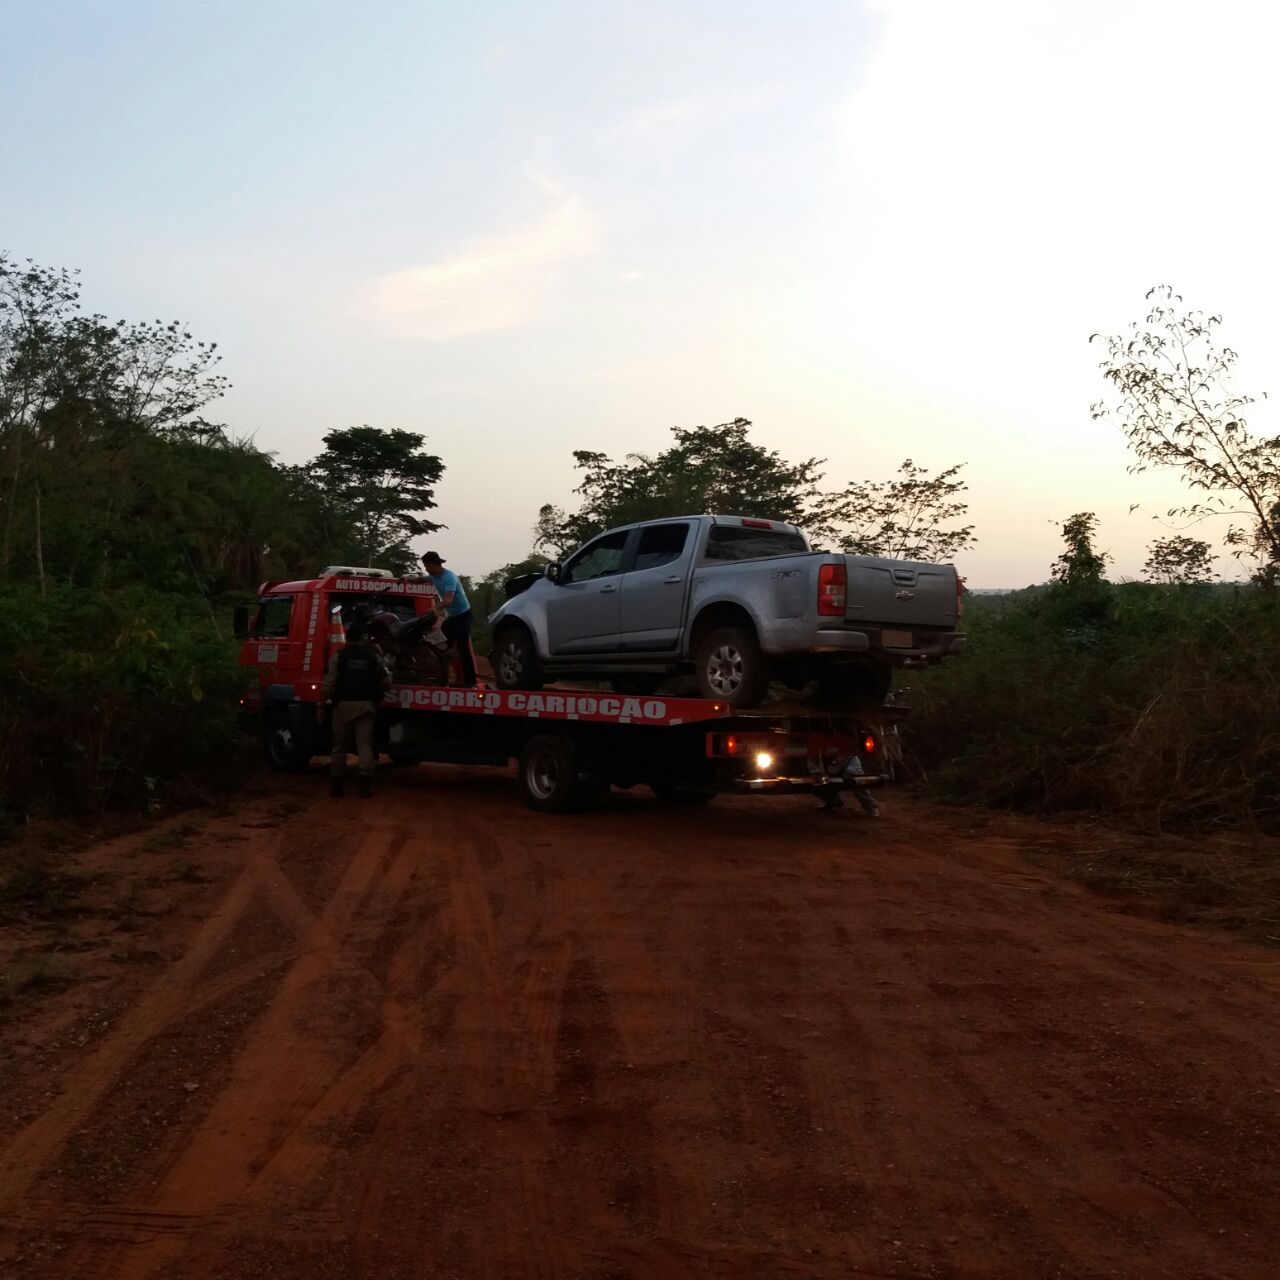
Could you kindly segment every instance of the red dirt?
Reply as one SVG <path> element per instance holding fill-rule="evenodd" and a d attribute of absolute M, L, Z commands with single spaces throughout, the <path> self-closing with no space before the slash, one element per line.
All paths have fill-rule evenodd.
<path fill-rule="evenodd" d="M 740 800 L 697 811 L 663 809 L 635 793 L 588 814 L 549 818 L 524 811 L 508 776 L 437 767 L 384 774 L 374 803 L 329 801 L 317 776 L 281 782 L 233 815 L 203 819 L 180 851 L 203 874 L 151 883 L 129 953 L 85 939 L 70 985 L 10 1009 L 0 1029 L 0 1275 L 19 1277 L 371 1277 L 1011 1277 L 1263 1277 L 1277 1274 L 1280 1174 L 1279 959 L 1226 937 L 1135 918 L 1031 865 L 1023 854 L 1052 828 L 945 811 L 892 794 L 878 823 L 853 810 L 825 816 L 802 800 Z M 146 859 L 127 840 L 86 855 L 90 869 Z"/>

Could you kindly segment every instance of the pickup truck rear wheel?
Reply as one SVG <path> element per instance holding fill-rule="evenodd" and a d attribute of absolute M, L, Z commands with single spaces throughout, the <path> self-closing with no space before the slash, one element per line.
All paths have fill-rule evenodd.
<path fill-rule="evenodd" d="M 540 690 L 543 683 L 532 638 L 522 626 L 508 626 L 498 632 L 494 639 L 490 660 L 495 682 L 501 690 Z"/>
<path fill-rule="evenodd" d="M 757 705 L 763 698 L 768 685 L 769 675 L 765 657 L 756 638 L 746 629 L 738 627 L 723 627 L 710 632 L 699 647 L 696 663 L 699 688 L 703 697 L 725 701 L 737 707 L 748 708 Z"/>

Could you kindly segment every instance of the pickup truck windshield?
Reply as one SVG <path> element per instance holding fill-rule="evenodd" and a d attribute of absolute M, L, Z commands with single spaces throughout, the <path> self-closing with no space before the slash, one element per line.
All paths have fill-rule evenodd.
<path fill-rule="evenodd" d="M 803 535 L 793 532 L 725 525 L 712 526 L 704 555 L 705 560 L 722 561 L 735 561 L 760 559 L 808 552 Z"/>

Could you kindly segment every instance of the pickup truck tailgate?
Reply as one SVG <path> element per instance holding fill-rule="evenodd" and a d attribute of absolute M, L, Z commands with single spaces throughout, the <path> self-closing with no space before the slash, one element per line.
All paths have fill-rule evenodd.
<path fill-rule="evenodd" d="M 957 578 L 954 566 L 847 554 L 846 617 L 848 621 L 866 625 L 881 624 L 898 627 L 954 628 L 957 622 Z"/>

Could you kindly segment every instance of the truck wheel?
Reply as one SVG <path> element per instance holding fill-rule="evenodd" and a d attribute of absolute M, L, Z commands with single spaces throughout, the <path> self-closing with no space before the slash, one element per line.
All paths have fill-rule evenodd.
<path fill-rule="evenodd" d="M 715 799 L 716 792 L 681 787 L 667 780 L 655 779 L 650 782 L 650 787 L 656 799 L 665 804 L 685 806 L 704 805 Z"/>
<path fill-rule="evenodd" d="M 496 685 L 503 690 L 539 690 L 542 686 L 542 678 L 538 666 L 536 652 L 532 638 L 523 627 L 512 626 L 500 631 L 494 639 L 490 660 Z"/>
<path fill-rule="evenodd" d="M 739 627 L 723 627 L 712 631 L 701 644 L 696 658 L 697 678 L 702 697 L 727 701 L 736 707 L 749 708 L 758 704 L 766 693 L 769 677 L 767 662 L 757 640 L 749 631 Z"/>
<path fill-rule="evenodd" d="M 891 666 L 873 663 L 852 664 L 826 667 L 819 674 L 817 686 L 818 695 L 823 704 L 834 709 L 856 709 L 882 706 L 892 687 L 893 673 Z"/>
<path fill-rule="evenodd" d="M 311 752 L 300 741 L 291 728 L 286 716 L 276 716 L 270 721 L 264 740 L 267 762 L 272 769 L 278 772 L 300 772 L 306 770 L 311 758 Z"/>
<path fill-rule="evenodd" d="M 545 812 L 562 812 L 574 807 L 581 797 L 574 752 L 565 737 L 557 733 L 543 733 L 534 736 L 523 746 L 518 759 L 518 781 L 523 798 L 530 807 Z"/>

